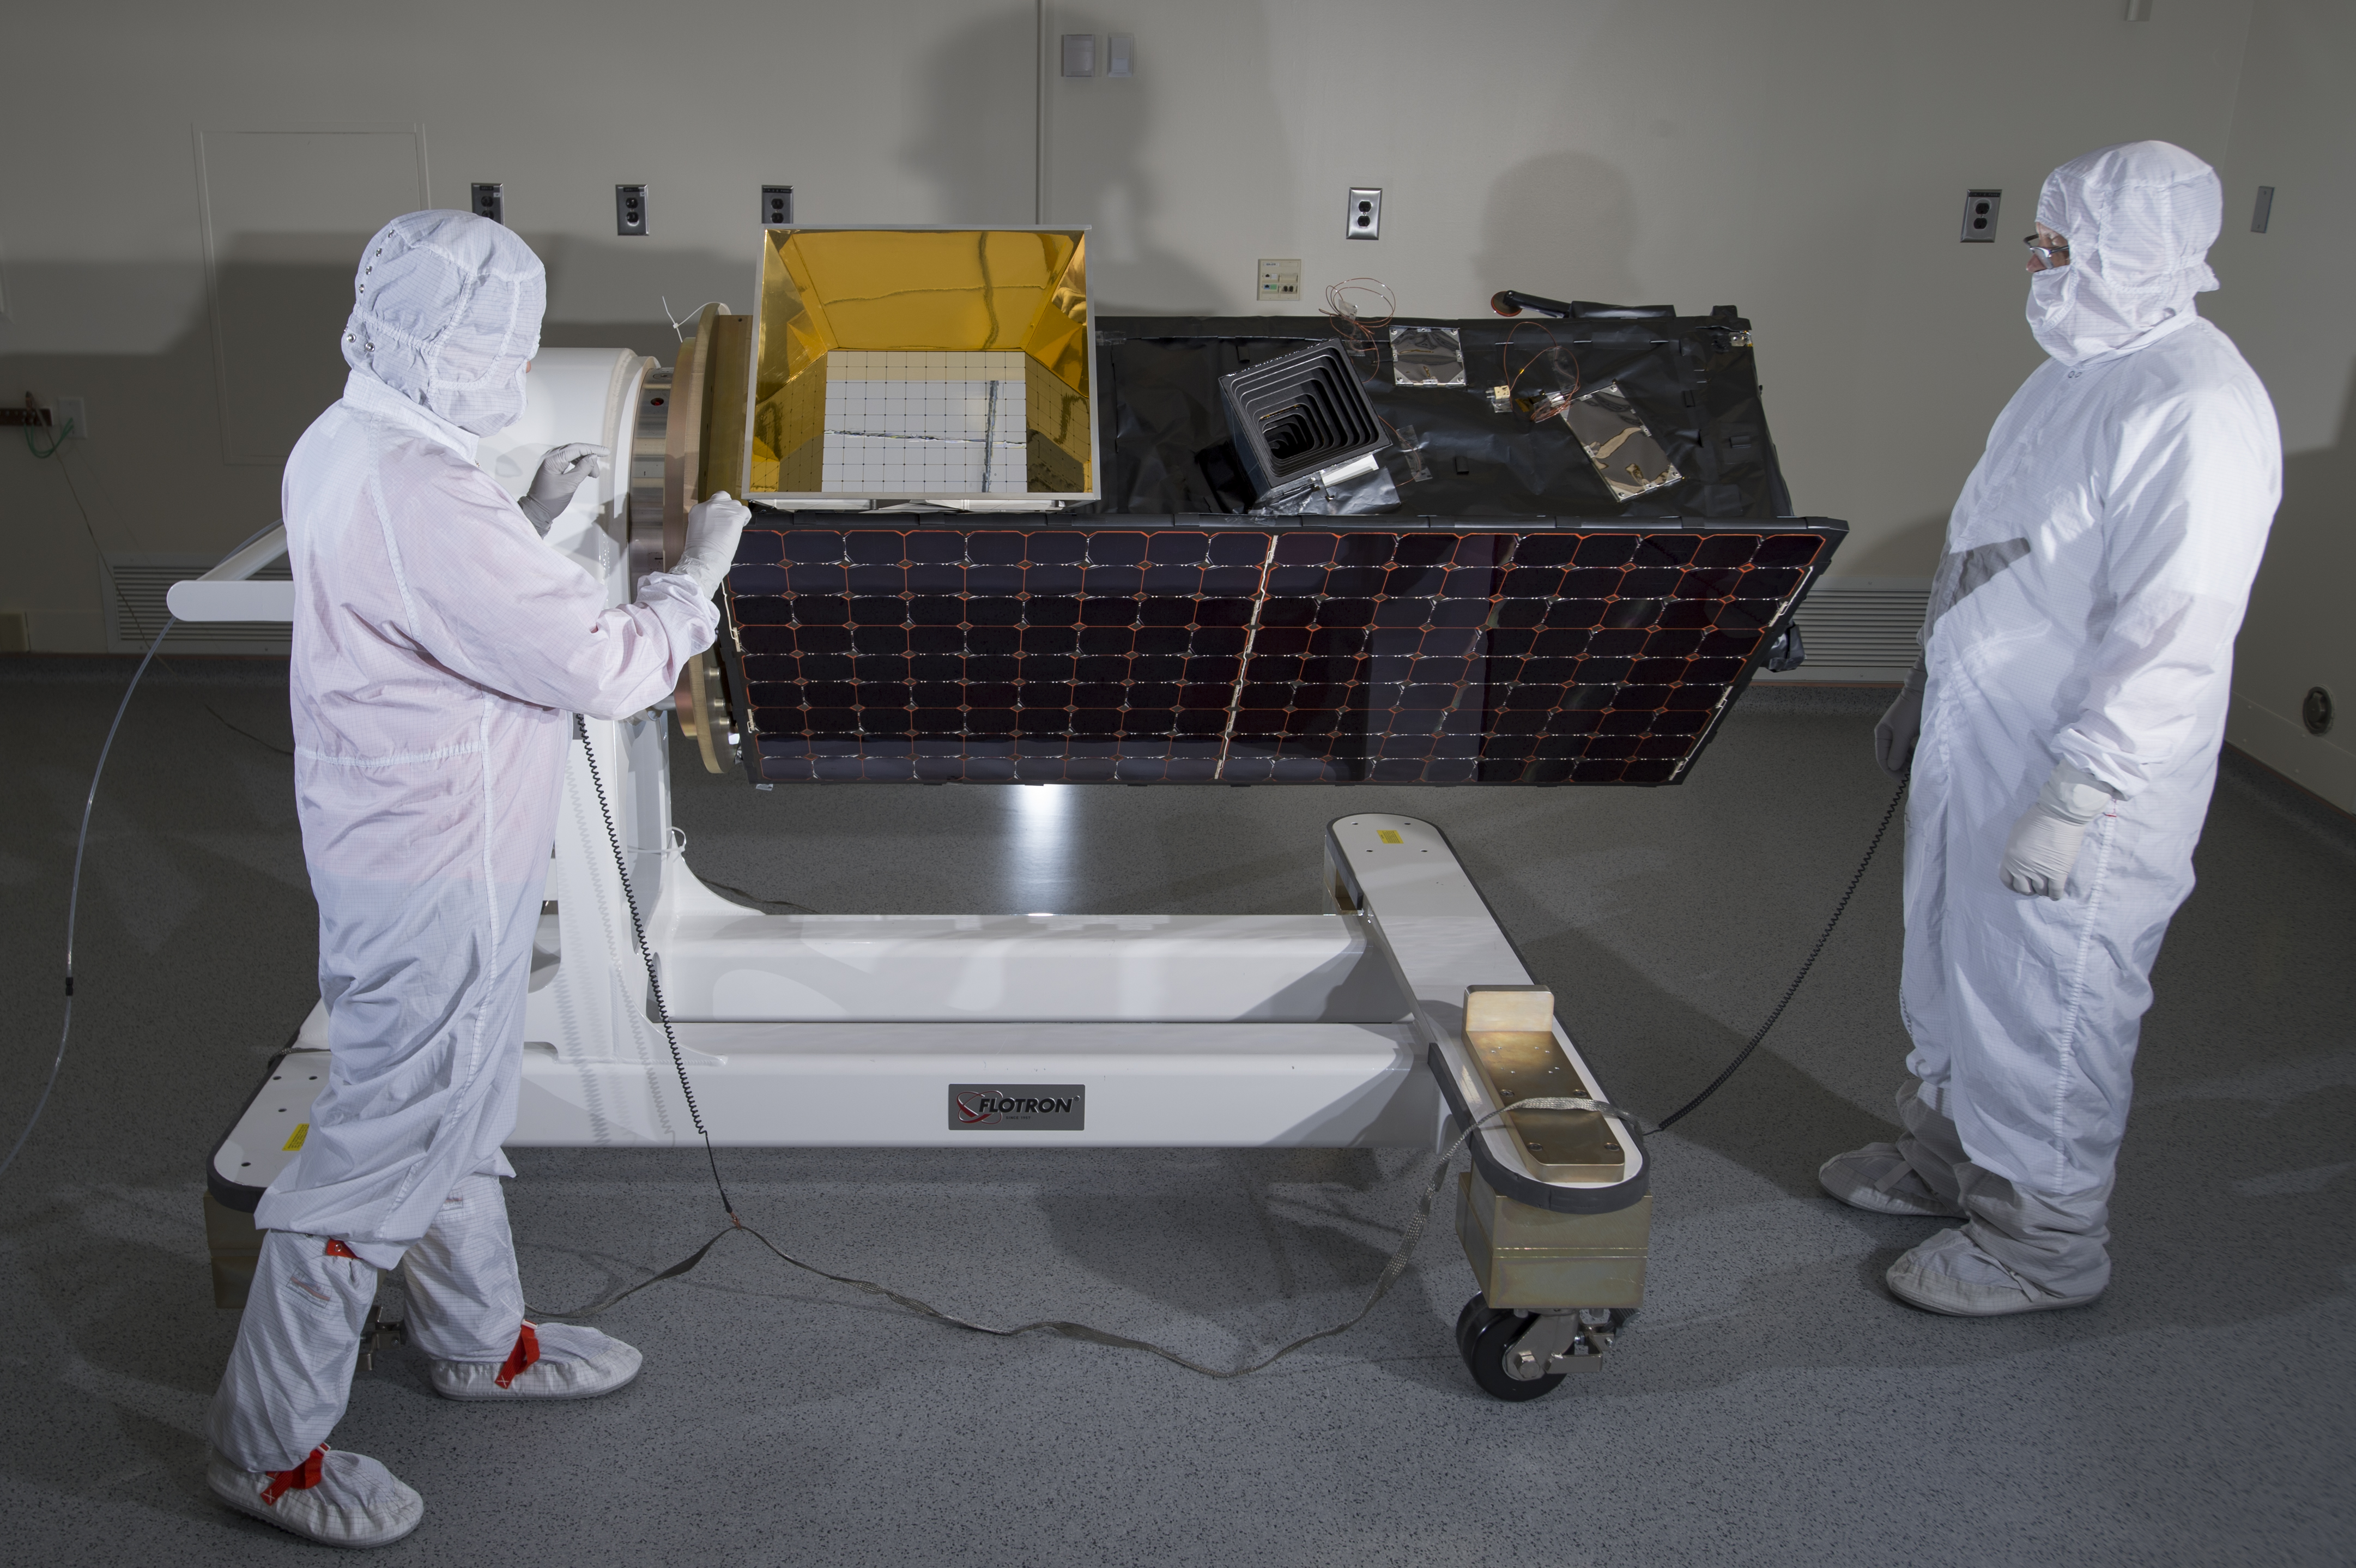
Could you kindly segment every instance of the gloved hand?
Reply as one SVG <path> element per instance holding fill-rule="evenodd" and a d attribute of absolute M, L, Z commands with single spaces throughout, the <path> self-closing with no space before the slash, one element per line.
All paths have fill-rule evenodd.
<path fill-rule="evenodd" d="M 689 510 L 685 546 L 675 572 L 694 578 L 704 597 L 715 593 L 724 580 L 734 559 L 740 537 L 751 516 L 750 509 L 722 490 Z"/>
<path fill-rule="evenodd" d="M 606 448 L 589 443 L 571 443 L 550 449 L 541 460 L 529 490 L 518 502 L 519 508 L 544 538 L 554 520 L 567 509 L 579 487 L 589 478 L 601 475 L 610 456 Z"/>
<path fill-rule="evenodd" d="M 1893 779 L 1906 779 L 1920 735 L 1927 672 L 1924 660 L 1918 658 L 1896 699 L 1875 725 L 1875 754 L 1878 764 Z"/>
<path fill-rule="evenodd" d="M 2018 894 L 2060 900 L 2076 863 L 2088 825 L 2117 799 L 2109 788 L 2065 759 L 2058 763 L 2036 800 L 2011 829 L 1998 874 L 2005 885 Z"/>

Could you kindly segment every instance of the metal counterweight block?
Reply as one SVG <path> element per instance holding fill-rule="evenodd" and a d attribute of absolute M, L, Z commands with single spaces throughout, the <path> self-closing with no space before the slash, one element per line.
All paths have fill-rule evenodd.
<path fill-rule="evenodd" d="M 1494 1307 L 1551 1311 L 1573 1307 L 1633 1308 L 1642 1305 L 1652 1207 L 1649 1194 L 1628 1208 L 1600 1214 L 1557 1213 L 1497 1194 L 1475 1170 L 1459 1175 L 1457 1217 L 1460 1240 L 1485 1301 Z"/>
<path fill-rule="evenodd" d="M 1522 1106 L 1527 1100 L 1602 1098 L 1556 1040 L 1552 991 L 1544 985 L 1472 985 L 1465 992 L 1462 1038 L 1467 1060 L 1530 1175 L 1548 1184 L 1620 1183 L 1627 1175 L 1627 1149 L 1605 1116 L 1594 1110 Z M 1650 1195 L 1603 1213 L 1558 1212 L 1496 1192 L 1477 1168 L 1459 1177 L 1458 1231 L 1488 1306 L 1501 1309 L 1632 1308 L 1641 1304 L 1651 1209 Z"/>

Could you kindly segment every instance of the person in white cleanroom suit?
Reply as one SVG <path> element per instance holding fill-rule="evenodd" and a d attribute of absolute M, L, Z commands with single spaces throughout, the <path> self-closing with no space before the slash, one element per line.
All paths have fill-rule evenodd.
<path fill-rule="evenodd" d="M 2220 230 L 2221 188 L 2213 170 L 2180 147 L 2147 141 L 2095 151 L 2053 171 L 2039 201 L 2027 316 L 2048 355 L 2000 414 L 1953 511 L 1925 623 L 1922 660 L 1876 732 L 1882 766 L 1913 781 L 1907 822 L 1902 1015 L 1914 1046 L 1899 1101 L 1904 1135 L 1828 1161 L 1819 1178 L 1831 1195 L 1873 1212 L 1966 1219 L 1907 1252 L 1886 1276 L 1901 1300 L 1939 1313 L 1986 1316 L 2077 1305 L 2096 1299 L 2109 1281 L 2107 1212 L 2150 971 L 2169 919 L 2193 886 L 2192 856 L 2211 792 L 2229 699 L 2233 646 L 2280 492 L 2281 444 L 2268 395 L 2227 337 L 2195 313 L 2194 295 L 2218 286 L 2204 256 Z"/>
<path fill-rule="evenodd" d="M 303 1145 L 255 1211 L 265 1240 L 229 1368 L 208 1418 L 210 1487 L 229 1505 L 319 1541 L 380 1545 L 414 1529 L 423 1504 L 377 1461 L 325 1446 L 343 1412 L 379 1271 L 399 1267 L 407 1280 L 409 1338 L 425 1353 L 434 1390 L 455 1399 L 568 1399 L 606 1393 L 637 1375 L 639 1352 L 591 1328 L 526 1323 L 500 1183 L 514 1174 L 499 1150 L 515 1120 L 528 972 L 574 712 L 617 717 L 664 700 L 685 661 L 714 640 L 716 592 L 749 513 L 723 494 L 694 510 L 679 568 L 643 578 L 634 604 L 608 608 L 601 584 L 538 537 L 603 464 L 596 447 L 552 451 L 519 503 L 475 467 L 477 442 L 520 417 L 546 296 L 541 263 L 501 225 L 464 213 L 431 210 L 394 220 L 368 244 L 342 348 L 350 370 L 343 395 L 296 444 L 284 477 L 283 505 L 296 595 L 290 677 L 299 822 L 320 920 L 319 979 L 333 1057 Z"/>

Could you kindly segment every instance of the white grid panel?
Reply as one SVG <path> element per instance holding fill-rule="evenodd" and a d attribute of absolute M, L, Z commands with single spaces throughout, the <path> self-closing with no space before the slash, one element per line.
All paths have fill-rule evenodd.
<path fill-rule="evenodd" d="M 882 351 L 835 349 L 828 355 L 821 490 L 828 493 L 894 495 L 1005 493 L 1027 490 L 1027 427 L 1024 356 L 1019 352 Z"/>

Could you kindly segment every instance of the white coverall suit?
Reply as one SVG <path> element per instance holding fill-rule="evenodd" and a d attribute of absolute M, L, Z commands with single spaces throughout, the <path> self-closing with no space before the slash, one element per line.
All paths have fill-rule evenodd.
<path fill-rule="evenodd" d="M 1898 1146 L 1926 1185 L 1971 1221 L 1926 1243 L 1891 1270 L 1892 1289 L 1927 1305 L 1900 1275 L 1926 1268 L 1970 1286 L 1957 1300 L 1989 1302 L 2016 1290 L 2024 1302 L 1939 1310 L 2011 1310 L 2090 1300 L 2108 1283 L 2107 1208 L 2151 968 L 2172 915 L 2193 887 L 2192 856 L 2211 793 L 2230 694 L 2233 646 L 2280 492 L 2280 439 L 2268 395 L 2227 337 L 2194 313 L 2193 295 L 2218 286 L 2203 258 L 2219 230 L 2221 188 L 2206 164 L 2167 143 L 2143 142 L 2090 154 L 2055 171 L 2042 189 L 2037 220 L 2069 241 L 2069 263 L 2032 274 L 2029 322 L 2050 356 L 2008 403 L 1953 511 L 1923 637 L 1927 671 L 1907 823 L 1902 1007 L 1918 1087 L 1901 1092 L 1910 1136 Z M 2072 765 L 2114 798 L 2091 822 L 2060 898 L 2020 896 L 1998 878 L 2010 831 L 2060 763 Z"/>
<path fill-rule="evenodd" d="M 304 1146 L 259 1203 L 255 1222 L 268 1233 L 234 1353 L 207 1425 L 215 1450 L 245 1472 L 297 1467 L 341 1417 L 377 1270 L 402 1266 L 410 1286 L 410 1337 L 434 1359 L 436 1386 L 461 1398 L 522 1350 L 522 1304 L 498 1178 L 514 1175 L 499 1149 L 515 1121 L 527 980 L 574 712 L 617 717 L 663 700 L 685 660 L 712 643 L 718 611 L 691 575 L 648 575 L 635 604 L 608 608 L 600 584 L 542 542 L 516 503 L 474 464 L 477 441 L 520 416 L 545 296 L 541 262 L 504 227 L 466 214 L 429 211 L 397 220 L 370 242 L 342 350 L 351 368 L 344 396 L 304 435 L 286 465 L 283 498 L 295 593 L 291 676 L 298 815 L 320 922 L 319 979 L 333 1058 Z M 545 1381 L 630 1349 L 591 1330 L 551 1325 L 539 1332 Z"/>

